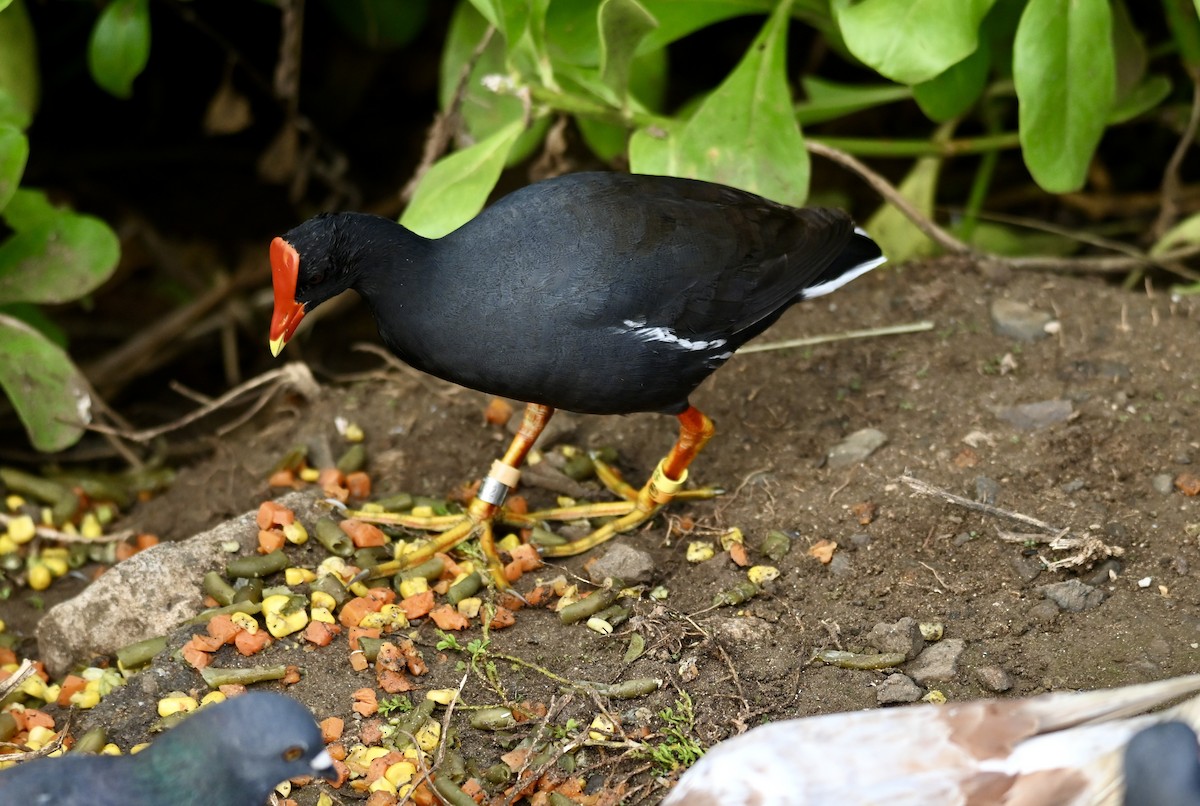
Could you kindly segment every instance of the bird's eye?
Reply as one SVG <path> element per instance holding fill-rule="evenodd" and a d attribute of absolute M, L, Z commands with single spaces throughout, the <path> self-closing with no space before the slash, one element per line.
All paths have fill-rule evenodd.
<path fill-rule="evenodd" d="M 300 759 L 303 755 L 303 748 L 300 746 L 291 746 L 282 753 L 283 760 L 287 762 L 292 762 Z"/>
<path fill-rule="evenodd" d="M 317 286 L 324 282 L 325 276 L 324 270 L 318 270 L 308 278 L 308 284 L 311 286 Z"/>

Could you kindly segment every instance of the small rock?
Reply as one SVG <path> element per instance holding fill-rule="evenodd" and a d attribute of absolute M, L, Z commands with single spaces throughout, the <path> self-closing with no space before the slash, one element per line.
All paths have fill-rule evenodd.
<path fill-rule="evenodd" d="M 1031 342 L 1044 338 L 1049 334 L 1045 327 L 1055 320 L 1051 314 L 1037 310 L 1024 303 L 1009 299 L 996 299 L 991 303 L 990 310 L 994 330 L 997 334 L 1026 342 Z"/>
<path fill-rule="evenodd" d="M 752 646 L 757 642 L 761 642 L 771 635 L 771 626 L 769 622 L 756 616 L 747 616 L 734 618 L 716 616 L 705 621 L 706 626 L 711 626 L 712 630 L 719 638 L 732 644 Z"/>
<path fill-rule="evenodd" d="M 1109 558 L 1100 563 L 1093 569 L 1086 576 L 1082 578 L 1085 583 L 1094 587 L 1098 587 L 1111 582 L 1115 575 L 1119 575 L 1123 569 L 1123 564 L 1120 560 L 1113 558 Z"/>
<path fill-rule="evenodd" d="M 994 414 L 999 418 L 1022 430 L 1038 430 L 1069 420 L 1074 414 L 1072 403 L 1064 399 L 1055 399 L 1006 407 L 997 407 L 993 409 Z"/>
<path fill-rule="evenodd" d="M 876 699 L 878 705 L 907 704 L 916 702 L 921 698 L 923 691 L 911 678 L 901 673 L 893 673 L 876 688 Z"/>
<path fill-rule="evenodd" d="M 960 547 L 972 541 L 975 538 L 968 532 L 959 532 L 953 539 L 953 545 L 956 547 Z"/>
<path fill-rule="evenodd" d="M 1048 625 L 1056 620 L 1060 612 L 1058 605 L 1049 600 L 1043 600 L 1029 608 L 1028 615 L 1031 620 L 1042 625 Z"/>
<path fill-rule="evenodd" d="M 831 468 L 837 468 L 849 466 L 863 461 L 881 447 L 887 443 L 887 436 L 880 431 L 872 428 L 865 428 L 850 434 L 841 442 L 830 449 L 827 455 L 827 465 Z"/>
<path fill-rule="evenodd" d="M 975 481 L 976 492 L 975 499 L 978 502 L 990 505 L 995 505 L 1000 491 L 1000 486 L 998 482 L 986 476 L 978 476 Z"/>
<path fill-rule="evenodd" d="M 925 644 L 918 622 L 910 617 L 904 617 L 893 624 L 876 623 L 867 637 L 868 643 L 882 653 L 894 653 L 903 654 L 906 660 L 911 660 L 919 655 L 924 648 Z"/>
<path fill-rule="evenodd" d="M 907 664 L 906 673 L 921 685 L 934 681 L 952 681 L 957 675 L 957 663 L 965 648 L 965 641 L 961 639 L 945 639 L 940 642 L 930 645 L 916 658 Z"/>
<path fill-rule="evenodd" d="M 1055 603 L 1060 609 L 1070 612 L 1082 612 L 1099 606 L 1106 597 L 1106 592 L 1085 583 L 1078 579 L 1072 579 L 1066 581 L 1040 586 L 1037 590 L 1047 599 Z"/>
<path fill-rule="evenodd" d="M 1085 480 L 1078 478 L 1060 485 L 1060 489 L 1067 494 L 1071 494 L 1082 490 L 1086 485 Z"/>
<path fill-rule="evenodd" d="M 1011 690 L 1013 684 L 1010 676 L 1004 669 L 996 665 L 979 666 L 974 670 L 975 676 L 981 687 L 990 692 L 1001 693 Z"/>
<path fill-rule="evenodd" d="M 1154 475 L 1151 481 L 1152 488 L 1159 494 L 1164 496 L 1168 496 L 1174 493 L 1174 475 L 1169 473 L 1162 473 Z"/>
<path fill-rule="evenodd" d="M 857 533 L 850 536 L 850 543 L 856 548 L 866 548 L 870 546 L 872 538 L 869 534 L 863 533 Z"/>
<path fill-rule="evenodd" d="M 1172 461 L 1178 464 L 1185 465 L 1189 465 L 1192 463 L 1192 459 L 1189 453 L 1185 451 L 1179 451 L 1172 456 Z"/>
<path fill-rule="evenodd" d="M 656 567 L 653 557 L 649 553 L 634 547 L 623 541 L 612 542 L 607 551 L 586 563 L 584 568 L 593 584 L 601 584 L 607 577 L 618 578 L 629 584 L 642 584 L 648 582 L 653 577 Z"/>
<path fill-rule="evenodd" d="M 852 563 L 848 554 L 841 552 L 835 553 L 826 569 L 834 576 L 845 576 L 853 572 Z"/>
<path fill-rule="evenodd" d="M 1031 582 L 1039 576 L 1045 567 L 1038 557 L 1034 556 L 1014 555 L 1009 558 L 1010 565 L 1017 576 L 1021 581 L 1027 583 Z"/>

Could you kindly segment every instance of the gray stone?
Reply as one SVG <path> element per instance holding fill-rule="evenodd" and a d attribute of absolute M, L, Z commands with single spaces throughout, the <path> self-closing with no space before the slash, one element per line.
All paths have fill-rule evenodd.
<path fill-rule="evenodd" d="M 1154 491 L 1163 496 L 1168 496 L 1174 494 L 1174 476 L 1169 473 L 1161 473 L 1154 476 L 1151 481 Z"/>
<path fill-rule="evenodd" d="M 656 570 L 654 559 L 649 553 L 634 547 L 623 541 L 611 542 L 606 552 L 585 563 L 585 569 L 591 581 L 596 584 L 601 584 L 607 577 L 620 578 L 627 584 L 642 584 L 651 580 Z"/>
<path fill-rule="evenodd" d="M 911 660 L 919 655 L 924 648 L 925 642 L 920 630 L 919 622 L 910 617 L 904 617 L 893 624 L 883 623 L 876 623 L 867 637 L 868 643 L 882 653 L 899 653 L 904 655 L 906 660 Z"/>
<path fill-rule="evenodd" d="M 857 548 L 865 548 L 870 546 L 872 540 L 871 535 L 864 533 L 856 533 L 850 536 L 851 545 Z"/>
<path fill-rule="evenodd" d="M 1055 603 L 1060 609 L 1070 612 L 1082 612 L 1099 606 L 1107 596 L 1104 591 L 1086 584 L 1078 579 L 1072 579 L 1066 581 L 1040 586 L 1037 590 L 1047 599 Z"/>
<path fill-rule="evenodd" d="M 1085 488 L 1086 482 L 1081 478 L 1077 478 L 1060 485 L 1060 490 L 1068 495 L 1079 491 Z"/>
<path fill-rule="evenodd" d="M 990 312 L 994 330 L 997 334 L 1025 342 L 1032 342 L 1047 336 L 1046 326 L 1055 319 L 1047 312 L 1039 311 L 1024 303 L 1009 299 L 996 299 L 991 303 Z"/>
<path fill-rule="evenodd" d="M 1042 625 L 1047 625 L 1054 622 L 1057 618 L 1060 612 L 1059 608 L 1053 601 L 1047 600 L 1043 600 L 1029 608 L 1028 615 L 1031 620 Z"/>
<path fill-rule="evenodd" d="M 1013 684 L 1010 676 L 1002 667 L 995 665 L 978 666 L 974 671 L 975 676 L 981 687 L 990 692 L 1001 693 L 1009 691 Z"/>
<path fill-rule="evenodd" d="M 715 616 L 705 620 L 704 624 L 721 639 L 731 644 L 744 645 L 755 645 L 768 639 L 772 633 L 772 628 L 770 623 L 763 619 L 755 616 L 731 617 Z"/>
<path fill-rule="evenodd" d="M 965 648 L 965 641 L 961 639 L 945 639 L 937 643 L 929 645 L 918 657 L 908 663 L 905 670 L 908 675 L 921 685 L 936 681 L 951 681 L 957 676 L 957 664 Z"/>
<path fill-rule="evenodd" d="M 887 443 L 887 436 L 881 431 L 871 428 L 865 428 L 851 434 L 829 450 L 827 457 L 827 463 L 830 468 L 837 468 L 846 467 L 863 461 L 881 447 Z"/>
<path fill-rule="evenodd" d="M 1096 587 L 1109 583 L 1123 571 L 1123 563 L 1119 559 L 1113 558 L 1108 558 L 1095 567 L 1091 572 L 1080 578 L 1087 584 Z"/>
<path fill-rule="evenodd" d="M 876 700 L 879 705 L 906 704 L 917 702 L 923 695 L 923 690 L 909 677 L 900 673 L 893 673 L 876 688 Z"/>
<path fill-rule="evenodd" d="M 1055 424 L 1068 421 L 1074 414 L 1072 403 L 1065 399 L 1056 399 L 1005 407 L 997 407 L 993 409 L 994 414 L 999 418 L 1022 430 L 1039 430 Z"/>
<path fill-rule="evenodd" d="M 184 541 L 161 543 L 138 553 L 108 570 L 77 596 L 50 609 L 37 626 L 39 653 L 52 677 L 58 677 L 69 671 L 73 664 L 97 655 L 107 655 L 128 644 L 173 632 L 180 623 L 204 609 L 201 582 L 206 570 L 223 570 L 225 563 L 234 556 L 223 549 L 225 543 L 236 543 L 243 554 L 257 550 L 256 511 L 251 511 Z M 295 511 L 298 519 L 310 525 L 325 512 L 313 506 L 319 498 L 309 493 L 293 492 L 277 500 Z"/>
<path fill-rule="evenodd" d="M 846 576 L 852 573 L 853 569 L 852 562 L 848 554 L 841 552 L 835 553 L 827 567 L 828 572 L 835 576 Z"/>
<path fill-rule="evenodd" d="M 1009 563 L 1013 570 L 1021 581 L 1026 583 L 1031 582 L 1039 576 L 1045 568 L 1039 557 L 1034 556 L 1014 555 L 1009 558 Z"/>

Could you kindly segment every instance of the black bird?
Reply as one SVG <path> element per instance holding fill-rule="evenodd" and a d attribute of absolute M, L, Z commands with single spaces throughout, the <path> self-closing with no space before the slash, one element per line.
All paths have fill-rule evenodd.
<path fill-rule="evenodd" d="M 1195 731 L 1184 722 L 1170 721 L 1146 728 L 1133 737 L 1126 748 L 1124 759 L 1125 783 L 1124 806 L 1200 806 L 1200 748 Z"/>
<path fill-rule="evenodd" d="M 842 211 L 818 208 L 797 209 L 725 186 L 680 178 L 612 173 L 578 173 L 534 184 L 504 197 L 461 228 L 436 241 L 420 237 L 390 219 L 355 213 L 317 216 L 273 241 L 270 251 L 276 299 L 269 340 L 276 356 L 307 311 L 351 287 L 367 301 L 385 345 L 410 366 L 473 389 L 527 402 L 524 425 L 502 460 L 494 464 L 465 520 L 413 561 L 454 544 L 481 526 L 490 546 L 490 522 L 516 481 L 525 455 L 555 408 L 594 414 L 659 412 L 678 416 L 682 431 L 672 451 L 640 491 L 618 482 L 612 486 L 627 500 L 602 511 L 623 516 L 588 538 L 545 552 L 557 556 L 577 553 L 650 518 L 685 482 L 688 465 L 714 431 L 711 420 L 688 402 L 690 393 L 742 345 L 765 330 L 792 304 L 832 291 L 885 261 L 877 245 Z"/>
<path fill-rule="evenodd" d="M 253 692 L 203 708 L 167 732 L 138 754 L 119 756 L 68 755 L 58 758 L 40 758 L 0 771 L 0 803 L 27 806 L 262 806 L 277 783 L 298 776 L 335 777 L 333 765 L 311 713 L 301 703 L 280 694 Z"/>

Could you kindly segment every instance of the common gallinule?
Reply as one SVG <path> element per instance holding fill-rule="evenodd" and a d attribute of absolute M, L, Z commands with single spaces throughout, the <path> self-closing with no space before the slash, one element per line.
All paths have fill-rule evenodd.
<path fill-rule="evenodd" d="M 446 531 L 408 561 L 418 563 L 479 530 L 484 551 L 495 558 L 490 524 L 518 479 L 522 461 L 556 408 L 595 414 L 658 412 L 677 415 L 681 431 L 673 448 L 640 491 L 607 476 L 624 501 L 536 515 L 563 518 L 605 514 L 620 516 L 586 538 L 542 551 L 555 557 L 578 553 L 647 520 L 674 497 L 686 481 L 689 464 L 714 432 L 711 420 L 688 402 L 689 395 L 743 344 L 769 327 L 794 303 L 831 292 L 885 261 L 877 245 L 841 210 L 789 207 L 731 187 L 687 179 L 614 173 L 574 173 L 534 184 L 505 196 L 461 228 L 436 241 L 420 237 L 388 218 L 352 213 L 319 215 L 273 241 L 270 248 L 275 297 L 269 344 L 277 356 L 308 310 L 351 287 L 367 301 L 386 347 L 413 367 L 472 389 L 527 402 L 522 426 L 501 460 L 495 462 L 463 518 L 432 520 L 401 517 L 392 522 Z"/>
<path fill-rule="evenodd" d="M 58 758 L 44 757 L 0 771 L 0 803 L 10 806 L 218 806 L 261 806 L 281 781 L 300 776 L 336 777 L 333 763 L 311 712 L 295 699 L 269 692 L 252 692 L 201 709 L 137 754 L 120 756 L 71 754 Z"/>
<path fill-rule="evenodd" d="M 818 804 L 887 804 L 891 806 L 961 806 L 965 804 L 1021 806 L 1194 806 L 1200 803 L 1195 734 L 1181 735 L 1178 724 L 1165 735 L 1156 727 L 1146 736 L 1144 730 L 1167 720 L 1200 721 L 1200 697 L 1163 712 L 1135 717 L 1174 699 L 1200 691 L 1200 674 L 1146 684 L 1082 692 L 1054 693 L 1023 699 L 985 700 L 937 706 L 922 705 L 831 714 L 766 724 L 715 745 L 683 775 L 662 806 L 810 806 Z M 1164 754 L 1163 763 L 1154 766 L 1149 758 L 1156 749 Z"/>

